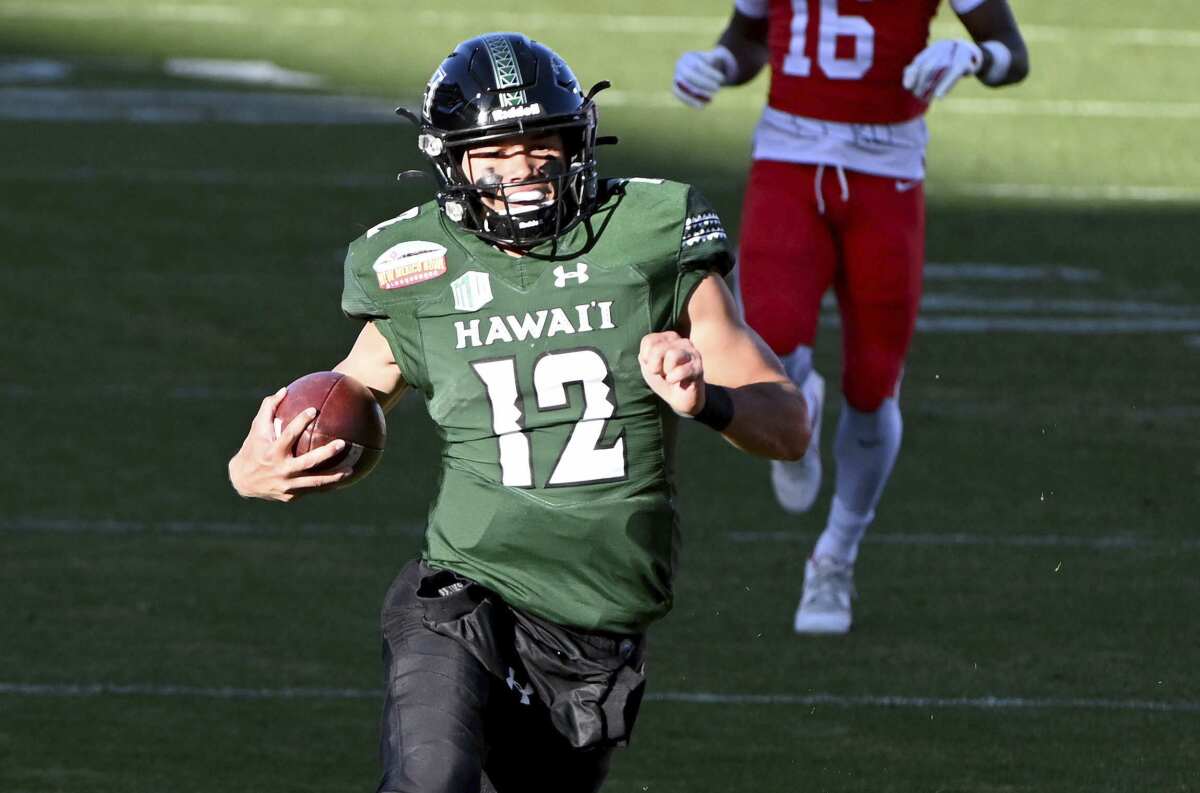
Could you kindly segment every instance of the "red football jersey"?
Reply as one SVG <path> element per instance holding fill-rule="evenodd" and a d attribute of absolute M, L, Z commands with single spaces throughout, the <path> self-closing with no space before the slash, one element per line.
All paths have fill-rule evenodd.
<path fill-rule="evenodd" d="M 908 121 L 922 114 L 928 106 L 901 85 L 903 70 L 928 43 L 930 25 L 941 0 L 769 0 L 768 40 L 772 73 L 769 96 L 769 106 L 788 113 L 836 122 L 886 124 Z"/>

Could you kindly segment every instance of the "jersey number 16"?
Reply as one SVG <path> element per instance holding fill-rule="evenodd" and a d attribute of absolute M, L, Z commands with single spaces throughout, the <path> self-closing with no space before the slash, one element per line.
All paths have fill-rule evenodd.
<path fill-rule="evenodd" d="M 864 17 L 838 15 L 838 0 L 819 0 L 817 61 L 822 71 L 829 79 L 852 80 L 861 79 L 873 64 L 875 31 Z M 809 19 L 809 0 L 792 0 L 793 13 L 789 48 L 782 66 L 784 74 L 807 78 L 812 72 L 812 59 L 804 54 L 807 42 Z M 854 56 L 840 59 L 837 54 L 837 41 L 840 36 L 854 38 Z"/>

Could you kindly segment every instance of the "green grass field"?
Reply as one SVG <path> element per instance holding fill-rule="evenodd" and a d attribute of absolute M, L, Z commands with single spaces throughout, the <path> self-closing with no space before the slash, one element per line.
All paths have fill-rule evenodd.
<path fill-rule="evenodd" d="M 391 414 L 389 451 L 374 477 L 350 491 L 284 506 L 241 502 L 226 485 L 224 468 L 262 396 L 297 376 L 338 362 L 358 328 L 339 314 L 343 246 L 367 227 L 429 197 L 428 187 L 391 176 L 420 164 L 404 124 L 241 124 L 222 119 L 276 91 L 414 101 L 437 60 L 458 40 L 487 28 L 523 29 L 559 49 L 584 81 L 612 80 L 602 125 L 624 143 L 602 154 L 606 174 L 670 177 L 699 184 L 736 231 L 751 131 L 766 82 L 726 94 L 701 115 L 670 102 L 674 57 L 714 39 L 730 5 L 716 0 L 533 4 L 528 16 L 470 0 L 448 11 L 423 3 L 97 0 L 0 0 L 0 315 L 5 454 L 0 466 L 0 792 L 371 791 L 381 679 L 375 614 L 394 572 L 415 553 L 437 466 L 436 440 L 419 400 L 410 397 Z M 826 515 L 829 485 L 812 516 L 787 517 L 773 504 L 763 462 L 740 456 L 703 429 L 684 432 L 680 457 L 685 544 L 675 612 L 651 633 L 651 691 L 632 747 L 620 754 L 606 790 L 663 793 L 706 791 L 1184 791 L 1200 789 L 1200 578 L 1200 271 L 1200 160 L 1193 151 L 1200 112 L 1200 10 L 1184 0 L 1013 2 L 1030 42 L 1033 72 L 1027 84 L 997 94 L 966 83 L 931 113 L 927 303 L 904 384 L 905 450 L 860 558 L 855 632 L 842 640 L 800 640 L 789 630 L 804 558 Z M 166 58 L 264 59 L 326 80 L 304 91 L 166 76 Z M 157 124 L 184 92 L 222 92 L 196 112 Z M 836 383 L 839 341 L 834 327 L 820 338 L 817 365 Z M 14 65 L 36 59 L 67 65 L 53 80 L 15 76 Z M 934 33 L 955 36 L 956 22 L 943 10 Z M 120 101 L 141 108 L 95 121 Z M 825 420 L 827 462 L 837 401 Z"/>

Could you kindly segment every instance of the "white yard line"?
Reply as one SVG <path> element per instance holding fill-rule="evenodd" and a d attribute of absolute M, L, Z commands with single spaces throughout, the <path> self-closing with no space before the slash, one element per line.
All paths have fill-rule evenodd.
<path fill-rule="evenodd" d="M 1096 698 L 1053 697 L 1049 698 L 1003 696 L 953 697 L 886 695 L 842 695 L 826 693 L 794 694 L 746 694 L 711 692 L 651 692 L 644 699 L 654 702 L 702 705 L 738 705 L 868 707 L 923 709 L 1038 710 L 1083 710 L 1182 713 L 1200 712 L 1200 702 Z M 118 696 L 231 700 L 381 700 L 384 691 L 373 689 L 316 687 L 264 688 L 137 684 L 40 684 L 0 682 L 0 695 L 27 697 L 74 698 L 105 696 Z"/>
<path fill-rule="evenodd" d="M 146 4 L 128 5 L 98 2 L 48 2 L 44 0 L 10 0 L 0 4 L 0 17 L 88 22 L 105 20 L 168 21 L 189 23 L 230 24 L 248 24 L 254 17 L 250 10 L 231 5 L 195 4 Z"/>
<path fill-rule="evenodd" d="M 852 696 L 818 693 L 804 695 L 770 694 L 766 695 L 677 692 L 648 693 L 646 700 L 680 703 L 730 705 L 767 705 L 861 707 L 887 707 L 931 709 L 1029 710 L 1034 709 L 1103 710 L 1200 713 L 1200 702 L 1181 702 L 1142 700 L 1123 700 L 1092 698 L 1037 698 L 994 696 L 972 697 L 930 697 L 861 695 Z"/>
<path fill-rule="evenodd" d="M 1200 188 L 1191 187 L 1122 185 L 1070 185 L 1015 183 L 960 183 L 948 184 L 930 183 L 927 193 L 934 197 L 953 195 L 986 198 L 1008 198 L 1028 200 L 1143 202 L 1154 203 L 1193 202 L 1200 201 Z"/>
<path fill-rule="evenodd" d="M 329 523 L 270 524 L 241 522 L 165 520 L 161 521 L 0 517 L 0 532 L 42 534 L 86 534 L 117 535 L 147 533 L 179 535 L 254 536 L 421 536 L 425 526 L 418 524 L 374 525 Z M 988 546 L 1078 548 L 1101 550 L 1123 550 L 1154 547 L 1185 549 L 1200 549 L 1200 540 L 1167 540 L 1124 534 L 1092 537 L 1049 534 L 1045 535 L 918 534 L 873 532 L 866 535 L 865 542 L 872 544 L 924 546 Z M 734 531 L 726 535 L 734 543 L 778 543 L 809 542 L 812 538 L 808 533 L 797 531 Z"/>
<path fill-rule="evenodd" d="M 1163 548 L 1193 550 L 1200 549 L 1200 540 L 1166 540 L 1125 535 L 1113 535 L 1093 537 L 1058 535 L 987 535 L 960 533 L 946 534 L 917 534 L 870 532 L 863 539 L 869 544 L 927 547 L 992 546 L 1024 548 L 1078 548 L 1094 550 L 1127 550 L 1143 548 Z M 726 535 L 731 542 L 748 544 L 765 543 L 811 543 L 815 537 L 809 533 L 798 531 L 733 531 Z"/>
<path fill-rule="evenodd" d="M 976 115 L 1051 116 L 1056 117 L 1129 119 L 1136 120 L 1158 120 L 1163 119 L 1190 120 L 1200 118 L 1200 103 L 1188 102 L 1033 99 L 1016 99 L 997 97 L 984 99 L 966 98 L 951 98 L 933 107 L 933 116 L 942 113 Z"/>
<path fill-rule="evenodd" d="M 979 116 L 1033 116 L 1151 121 L 1156 120 L 1192 120 L 1200 118 L 1200 103 L 1163 101 L 1123 101 L 1076 99 L 951 98 L 933 105 L 932 117 L 942 114 Z M 603 93 L 598 101 L 602 105 L 658 110 L 673 109 L 687 110 L 669 91 L 614 89 Z M 720 95 L 709 109 L 743 112 L 761 107 L 764 98 L 756 91 Z"/>
<path fill-rule="evenodd" d="M 0 17 L 86 21 L 135 19 L 168 22 L 233 25 L 249 25 L 270 14 L 275 24 L 286 26 L 324 26 L 334 24 L 372 24 L 379 17 L 368 8 L 279 6 L 271 8 L 250 8 L 227 4 L 171 3 L 149 4 L 58 2 L 39 0 L 10 0 L 0 3 Z M 706 15 L 694 16 L 639 14 L 561 13 L 522 13 L 521 29 L 579 31 L 641 35 L 715 36 L 725 25 L 729 16 Z M 1025 38 L 1033 43 L 1078 41 L 1090 45 L 1189 48 L 1200 47 L 1200 31 L 1184 29 L 1127 28 L 1022 24 Z M 428 10 L 404 15 L 406 24 L 422 27 L 480 29 L 486 28 L 509 29 L 513 20 L 510 12 L 478 13 Z M 962 26 L 948 16 L 933 25 L 933 37 L 963 36 Z"/>
<path fill-rule="evenodd" d="M 205 687 L 181 685 L 125 684 L 37 684 L 0 683 L 0 695 L 35 697 L 90 697 L 110 695 L 123 696 L 143 696 L 164 698 L 187 697 L 227 700 L 281 700 L 304 699 L 345 700 L 381 698 L 383 692 L 364 689 L 340 688 L 277 688 Z"/>
<path fill-rule="evenodd" d="M 1127 28 L 1071 27 L 1029 24 L 1021 24 L 1020 28 L 1025 39 L 1031 43 L 1055 43 L 1077 40 L 1090 46 L 1100 45 L 1115 46 L 1180 48 L 1200 48 L 1200 31 L 1185 29 Z M 935 37 L 962 36 L 962 27 L 956 23 L 934 23 L 933 32 Z"/>
<path fill-rule="evenodd" d="M 268 61 L 194 58 L 170 58 L 165 61 L 162 71 L 169 76 L 203 80 L 213 80 L 263 86 L 273 86 L 285 88 L 316 88 L 325 82 L 325 78 L 316 74 L 286 69 Z"/>
<path fill-rule="evenodd" d="M 122 399 L 148 398 L 157 400 L 236 401 L 253 407 L 278 387 L 262 388 L 214 387 L 200 385 L 169 385 L 122 383 L 97 383 L 88 386 L 90 396 L 99 398 Z M 62 389 L 26 383 L 0 382 L 0 398 L 17 399 L 51 399 L 64 393 Z M 401 400 L 393 410 L 398 416 L 417 409 L 422 401 L 414 396 Z"/>
<path fill-rule="evenodd" d="M 1200 321 L 1200 306 L 1125 300 L 1027 298 L 1023 297 L 1002 298 L 933 292 L 927 292 L 921 297 L 920 310 L 926 314 L 944 312 L 970 313 L 972 320 L 988 321 L 983 315 L 996 314 L 1032 314 L 1057 320 L 1070 315 L 1093 315 L 1081 322 L 1128 323 L 1123 317 L 1135 317 L 1139 323 L 1159 318 L 1178 318 L 1184 320 Z M 827 310 L 835 309 L 837 305 L 835 294 L 829 293 L 822 299 L 822 307 Z M 1011 323 L 1020 320 L 1020 316 L 1000 317 L 1001 322 Z M 950 318 L 953 323 L 960 318 Z M 937 327 L 936 319 L 931 327 Z"/>
<path fill-rule="evenodd" d="M 163 386 L 146 384 L 122 383 L 109 383 L 92 385 L 89 390 L 93 396 L 112 398 L 152 397 L 157 399 L 257 402 L 275 389 L 269 388 L 251 388 L 213 387 L 198 385 Z M 21 383 L 0 383 L 0 396 L 14 399 L 27 398 L 44 398 L 55 393 L 55 389 Z"/>
<path fill-rule="evenodd" d="M 50 83 L 59 82 L 68 78 L 75 69 L 74 65 L 62 61 L 39 58 L 12 59 L 4 58 L 0 60 L 0 83 Z"/>
<path fill-rule="evenodd" d="M 987 334 L 1008 333 L 1060 335 L 1189 334 L 1200 333 L 1200 317 L 1082 317 L 1078 318 L 1023 316 L 923 316 L 918 318 L 916 328 L 919 333 Z M 831 311 L 821 316 L 821 327 L 834 329 L 841 327 L 839 317 Z"/>
<path fill-rule="evenodd" d="M 396 178 L 388 174 L 292 172 L 255 172 L 237 169 L 187 168 L 172 169 L 139 167 L 121 168 L 70 167 L 66 168 L 6 168 L 0 165 L 0 182 L 87 183 L 109 181 L 227 186 L 282 187 L 304 186 L 355 189 L 394 189 Z M 1002 183 L 935 183 L 928 185 L 927 192 L 933 198 L 953 196 L 1050 201 L 1140 203 L 1200 203 L 1200 188 L 1126 185 L 1058 185 Z M 937 269 L 927 272 L 927 277 L 934 279 L 964 278 L 974 280 L 1052 280 L 1077 281 L 1098 280 L 1077 269 L 1062 268 L 1052 271 L 1018 267 L 1010 275 L 998 270 L 954 273 L 953 269 Z M 155 121 L 166 121 L 166 115 L 156 114 Z M 246 123 L 275 123 L 259 121 Z"/>
<path fill-rule="evenodd" d="M 920 317 L 917 322 L 917 331 L 924 333 L 1032 333 L 1058 335 L 1086 335 L 1200 333 L 1200 319 L 1152 318 L 1143 319 L 1129 318 L 1077 318 L 1001 317 L 963 317 Z M 837 317 L 822 317 L 822 325 L 829 327 L 837 325 Z"/>
<path fill-rule="evenodd" d="M 729 17 L 652 15 L 565 13 L 522 13 L 520 17 L 521 30 L 559 30 L 632 35 L 670 35 L 714 37 L 720 33 Z M 440 10 L 419 12 L 410 17 L 419 26 L 471 30 L 483 28 L 511 29 L 514 20 L 510 11 L 479 14 L 467 12 L 448 12 Z"/>
<path fill-rule="evenodd" d="M 415 524 L 401 524 L 386 526 L 314 523 L 278 524 L 265 524 L 240 522 L 194 521 L 169 520 L 164 521 L 58 519 L 0 517 L 0 532 L 60 534 L 124 534 L 151 533 L 191 535 L 244 536 L 379 536 L 421 536 L 425 527 Z"/>
<path fill-rule="evenodd" d="M 0 88 L 0 120 L 56 122 L 118 122 L 144 124 L 163 123 L 181 124 L 222 123 L 259 125 L 282 124 L 399 124 L 392 103 L 375 98 L 328 94 L 300 94 L 280 92 L 236 92 L 205 90 L 139 89 L 15 88 Z"/>
<path fill-rule="evenodd" d="M 927 262 L 924 269 L 924 277 L 926 281 L 986 281 L 1011 282 L 1062 281 L 1076 283 L 1100 282 L 1103 276 L 1100 271 L 1094 269 L 1058 266 L 1054 265 L 1016 265 L 997 263 L 955 262 L 949 263 Z"/>
<path fill-rule="evenodd" d="M 930 292 L 922 296 L 920 307 L 924 312 L 974 312 L 986 314 L 1001 313 L 1029 313 L 1056 316 L 1077 314 L 1142 317 L 1181 317 L 1200 320 L 1200 306 L 1158 303 L 1124 300 L 1100 300 L 1029 298 L 997 298 Z"/>
<path fill-rule="evenodd" d="M 1200 404 L 1182 405 L 1163 405 L 1151 407 L 1139 407 L 1135 405 L 1116 406 L 1111 404 L 1098 405 L 1093 403 L 1086 406 L 1074 405 L 1076 409 L 1093 420 L 1106 419 L 1143 424 L 1153 422 L 1186 422 L 1190 425 L 1200 418 Z M 939 416 L 974 419 L 984 417 L 1003 417 L 1018 413 L 1027 417 L 1032 407 L 1026 403 L 963 399 L 943 400 L 932 399 L 910 404 L 907 409 L 915 415 Z M 1061 406 L 1042 403 L 1033 408 L 1042 411 L 1050 410 L 1061 411 Z"/>
<path fill-rule="evenodd" d="M 288 188 L 300 186 L 358 189 L 363 188 L 395 189 L 396 177 L 388 174 L 322 173 L 304 170 L 286 171 L 256 172 L 243 169 L 118 167 L 100 168 L 82 166 L 61 168 L 0 168 L 0 182 L 33 182 L 81 184 L 115 181 L 136 183 L 229 186 L 245 186 L 267 188 Z"/>
<path fill-rule="evenodd" d="M 336 95 L 163 89 L 4 88 L 0 90 L 0 120 L 66 122 L 190 123 L 209 122 L 256 124 L 308 123 L 319 124 L 397 124 L 393 102 L 377 98 Z M 1200 102 L 1126 102 L 1101 100 L 951 99 L 935 107 L 935 113 L 995 116 L 1044 116 L 1099 119 L 1166 120 L 1192 120 L 1200 118 Z M 691 112 L 666 91 L 609 90 L 600 99 L 603 106 Z M 757 111 L 763 99 L 753 91 L 720 98 L 712 108 L 741 112 Z"/>

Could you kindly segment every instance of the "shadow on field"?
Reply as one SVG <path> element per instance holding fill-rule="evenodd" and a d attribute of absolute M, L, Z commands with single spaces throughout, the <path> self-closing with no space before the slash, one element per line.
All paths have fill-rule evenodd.
<path fill-rule="evenodd" d="M 258 397 L 305 372 L 329 367 L 342 358 L 358 328 L 340 316 L 341 260 L 347 243 L 369 227 L 433 196 L 431 181 L 394 182 L 396 172 L 422 167 L 412 127 L 398 119 L 391 125 L 19 123 L 0 124 L 0 141 L 13 155 L 0 181 L 23 200 L 6 204 L 0 214 L 6 284 L 0 307 L 11 331 L 0 340 L 0 355 L 9 365 L 3 397 L 22 405 L 32 418 L 11 429 L 13 443 L 29 452 L 0 464 L 0 470 L 27 484 L 3 505 L 16 516 L 221 520 L 260 519 L 267 510 L 232 498 L 221 465 L 240 439 Z M 1196 510 L 1162 461 L 1195 454 L 1195 440 L 1176 429 L 1200 390 L 1200 369 L 1183 333 L 1105 335 L 1100 331 L 1074 335 L 1033 332 L 918 335 L 905 384 L 912 452 L 897 474 L 898 487 L 928 488 L 931 481 L 968 503 L 953 508 L 982 520 L 1019 485 L 1032 493 L 1044 482 L 1073 481 L 1072 502 L 1054 522 L 1024 511 L 1012 521 L 1027 526 L 1145 525 L 1147 511 L 1164 527 L 1186 526 Z M 1194 205 L 935 200 L 928 207 L 928 258 L 934 262 L 1077 268 L 1089 278 L 929 282 L 926 291 L 958 299 L 1063 301 L 1036 311 L 1043 320 L 1092 302 L 1102 320 L 1119 300 L 1188 311 L 1200 304 L 1200 275 L 1191 264 L 1200 241 L 1200 210 Z M 699 116 L 603 107 L 602 132 L 621 135 L 621 146 L 600 150 L 602 175 L 670 178 L 695 183 L 717 207 L 735 238 L 748 162 L 746 136 L 725 127 L 706 148 L 681 145 Z M 160 58 L 164 51 L 278 60 L 292 67 L 339 75 L 343 85 L 383 94 L 385 80 L 365 77 L 359 51 L 299 51 L 295 43 L 253 48 L 244 33 L 191 45 L 176 29 L 75 40 L 45 28 L 22 37 L 0 33 L 0 52 Z M 423 519 L 438 457 L 437 440 L 417 404 L 400 410 L 392 448 L 379 473 L 354 491 L 354 514 L 417 526 Z M 766 497 L 760 463 L 729 455 L 731 469 L 758 487 L 758 500 L 741 506 L 719 497 L 727 473 L 685 463 L 684 494 L 694 496 L 711 525 L 759 520 L 751 513 Z M 387 83 L 415 96 L 446 46 L 467 31 L 444 31 L 390 57 Z M 344 500 L 310 499 L 292 510 L 301 521 L 338 521 Z M 838 333 L 829 328 L 818 341 L 818 363 L 836 383 Z M 70 394 L 55 386 L 65 372 L 94 399 L 62 411 Z M 64 464 L 79 472 L 109 471 L 114 458 L 129 462 L 108 475 L 61 477 Z M 684 457 L 712 439 L 684 434 Z M 1055 443 L 1039 442 L 1044 426 L 1063 426 Z M 63 430 L 47 443 L 37 429 L 51 421 Z M 586 53 L 579 74 L 604 72 Z M 146 495 L 134 503 L 123 496 L 131 488 Z M 28 345 L 53 333 L 53 345 Z M 989 308 L 960 311 L 968 320 Z M 1120 316 L 1138 319 L 1136 304 Z"/>
<path fill-rule="evenodd" d="M 280 505 L 244 502 L 231 492 L 224 470 L 261 398 L 302 373 L 334 366 L 359 330 L 339 312 L 344 246 L 371 226 L 431 197 L 431 183 L 393 180 L 397 171 L 422 167 L 411 127 L 399 120 L 388 126 L 0 122 L 0 144 L 11 156 L 0 168 L 0 266 L 3 270 L 0 396 L 11 453 L 0 459 L 0 523 L 8 520 L 0 579 L 15 582 L 0 628 L 0 681 L 333 688 L 378 686 L 376 612 L 387 581 L 416 548 L 438 472 L 439 442 L 417 398 L 409 396 L 389 417 L 389 448 L 378 471 L 352 491 Z M 763 461 L 737 454 L 707 429 L 684 426 L 678 455 L 685 542 L 677 611 L 655 632 L 655 691 L 1195 699 L 1194 577 L 1200 343 L 1184 332 L 1062 334 L 1025 331 L 919 333 L 904 381 L 905 450 L 862 556 L 860 627 L 844 643 L 798 644 L 789 627 L 804 558 L 828 508 L 829 482 L 815 511 L 797 519 L 774 507 Z M 648 701 L 641 742 L 618 763 L 616 789 L 675 791 L 793 788 L 800 768 L 818 790 L 922 789 L 955 768 L 957 789 L 993 789 L 1020 768 L 1034 790 L 1060 775 L 1064 744 L 1084 760 L 1136 750 L 1137 783 L 1107 780 L 1060 789 L 1169 789 L 1143 775 L 1195 764 L 1194 725 L 1143 712 L 994 711 L 885 708 L 685 705 Z M 65 699 L 24 697 L 0 739 L 22 761 L 0 766 L 0 788 L 141 791 L 186 783 L 182 789 L 335 790 L 369 783 L 375 700 L 209 701 L 131 696 Z M 955 309 L 926 310 L 925 317 L 1012 320 L 1194 318 L 1200 301 L 1200 211 L 1195 205 L 932 200 L 928 211 L 928 259 L 943 266 L 925 290 Z M 248 30 L 147 22 L 73 27 L 75 38 L 48 23 L 6 18 L 0 52 L 161 59 L 163 53 L 266 59 L 335 77 L 341 86 L 380 96 L 400 84 L 414 94 L 459 29 L 408 32 L 401 47 L 384 23 L 332 44 L 319 29 L 294 42 L 278 29 Z M 751 118 L 694 147 L 700 116 L 613 108 L 602 113 L 603 132 L 622 136 L 620 147 L 601 150 L 602 175 L 666 177 L 697 184 L 737 233 Z M 831 388 L 824 433 L 827 468 L 838 408 L 838 330 L 826 325 L 816 355 Z M 562 51 L 582 50 L 578 72 L 603 76 L 613 51 L 589 50 L 584 29 Z M 275 13 L 264 1 L 208 6 L 209 14 Z M 632 83 L 645 52 L 630 49 L 611 65 Z M 1043 768 L 1010 754 L 1015 746 L 1043 752 Z M 961 263 L 1001 265 L 987 279 Z M 161 75 L 139 76 L 139 86 L 164 88 Z"/>

